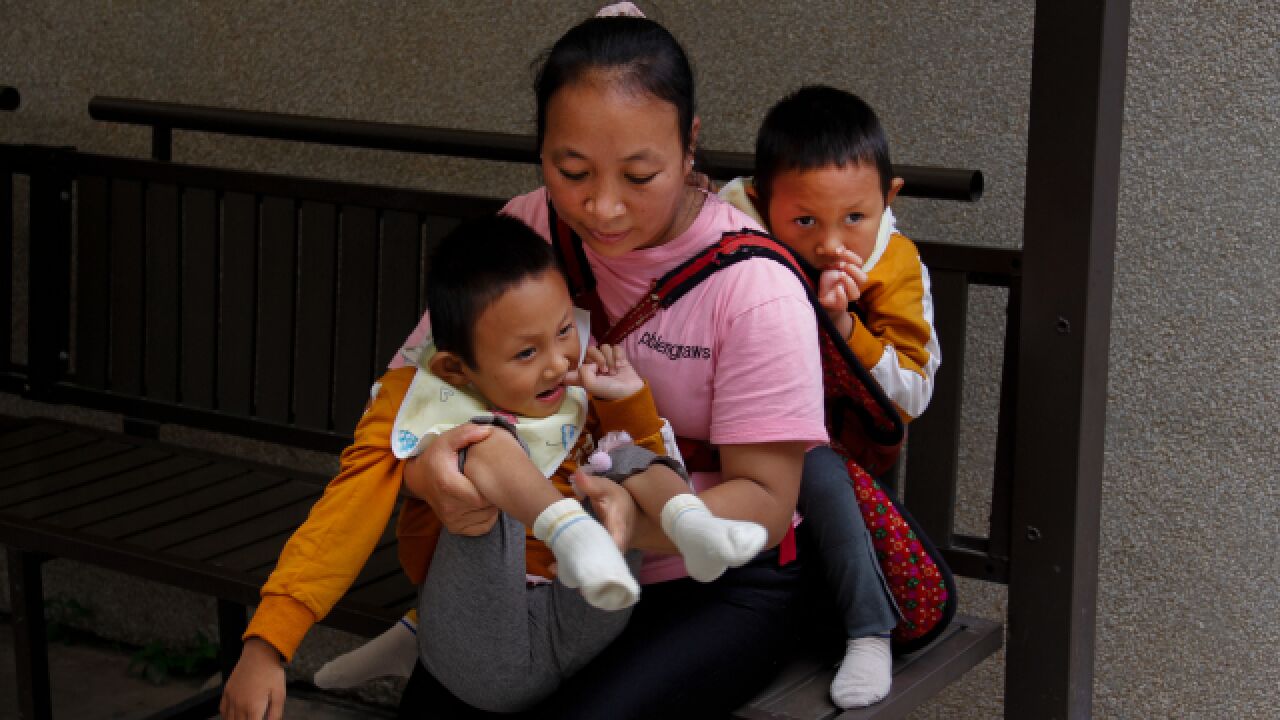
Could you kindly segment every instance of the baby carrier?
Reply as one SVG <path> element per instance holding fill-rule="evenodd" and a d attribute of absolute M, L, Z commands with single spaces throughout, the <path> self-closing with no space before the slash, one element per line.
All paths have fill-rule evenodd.
<path fill-rule="evenodd" d="M 818 323 L 823 366 L 826 420 L 833 448 L 843 457 L 885 578 L 896 601 L 901 618 L 891 637 L 895 653 L 911 652 L 928 644 L 944 630 L 954 615 L 957 596 L 953 577 L 942 556 L 924 535 L 906 509 L 889 494 L 874 477 L 893 469 L 906 434 L 905 424 L 891 401 L 855 356 L 817 300 L 814 289 L 816 273 L 770 236 L 750 229 L 725 233 L 719 241 L 656 280 L 651 291 L 615 324 L 610 324 L 595 288 L 595 283 L 580 239 L 548 204 L 552 243 L 576 304 L 591 313 L 593 335 L 602 344 L 617 344 L 663 308 L 670 307 L 694 287 L 720 269 L 749 258 L 762 257 L 776 261 L 793 272 L 805 286 Z M 718 451 L 703 441 L 678 438 L 679 448 L 690 471 L 714 471 L 719 469 Z M 788 562 L 795 556 L 794 532 L 789 531 L 780 548 L 781 561 Z"/>

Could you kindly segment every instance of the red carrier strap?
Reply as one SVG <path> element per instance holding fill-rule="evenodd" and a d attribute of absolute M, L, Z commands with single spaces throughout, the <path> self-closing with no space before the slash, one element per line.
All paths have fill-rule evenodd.
<path fill-rule="evenodd" d="M 902 615 L 891 641 L 895 653 L 911 652 L 927 645 L 945 629 L 956 611 L 956 583 L 944 559 L 904 507 L 881 488 L 874 478 L 892 468 L 905 435 L 905 427 L 896 409 L 841 337 L 814 294 L 816 273 L 771 237 L 751 230 L 725 234 L 718 242 L 654 282 L 651 291 L 611 328 L 595 291 L 595 284 L 579 238 L 550 211 L 557 255 L 561 259 L 575 302 L 592 312 L 593 336 L 614 345 L 717 270 L 750 257 L 767 257 L 788 267 L 804 282 L 819 325 L 826 401 L 826 419 L 834 448 L 844 456 L 863 520 L 869 531 L 879 564 Z M 718 448 L 704 441 L 677 437 L 677 443 L 689 471 L 712 471 L 721 469 Z M 795 530 L 789 529 L 779 547 L 779 564 L 787 564 L 796 557 Z"/>

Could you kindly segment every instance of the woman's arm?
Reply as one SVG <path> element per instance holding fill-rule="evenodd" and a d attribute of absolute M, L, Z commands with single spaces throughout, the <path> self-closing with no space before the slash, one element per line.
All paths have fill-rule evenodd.
<path fill-rule="evenodd" d="M 768 547 L 774 547 L 781 541 L 790 525 L 796 505 L 807 442 L 776 442 L 753 444 L 727 445 L 720 448 L 723 482 L 698 494 L 714 515 L 729 519 L 753 521 L 765 527 L 769 534 Z M 576 473 L 573 478 L 576 486 L 602 513 L 618 512 L 623 515 L 617 522 L 630 523 L 632 537 L 628 547 L 669 554 L 679 552 L 655 520 L 637 512 L 625 502 L 625 491 L 619 491 L 616 484 L 606 478 Z M 672 472 L 664 466 L 654 466 L 645 472 Z"/>
<path fill-rule="evenodd" d="M 781 541 L 791 524 L 798 496 L 805 452 L 809 442 L 773 442 L 720 446 L 721 470 L 723 482 L 698 494 L 712 513 L 720 517 L 752 521 L 763 525 L 769 533 L 768 547 L 774 547 Z"/>

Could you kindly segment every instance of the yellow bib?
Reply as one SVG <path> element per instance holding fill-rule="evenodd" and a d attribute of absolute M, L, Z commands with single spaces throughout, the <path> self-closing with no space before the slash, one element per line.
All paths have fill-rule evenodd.
<path fill-rule="evenodd" d="M 436 351 L 433 342 L 429 338 L 421 347 L 403 350 L 404 355 L 418 368 L 398 412 L 392 429 L 391 442 L 394 455 L 401 459 L 413 457 L 421 453 L 437 435 L 480 416 L 490 417 L 496 414 L 486 400 L 470 389 L 454 387 L 425 368 Z M 515 425 L 518 435 L 528 448 L 534 464 L 548 477 L 559 467 L 575 444 L 586 418 L 588 398 L 583 388 L 569 386 L 559 408 L 553 415 L 543 418 L 516 417 Z M 585 311 L 574 310 L 582 345 L 579 362 L 585 353 L 589 329 L 589 317 Z"/>

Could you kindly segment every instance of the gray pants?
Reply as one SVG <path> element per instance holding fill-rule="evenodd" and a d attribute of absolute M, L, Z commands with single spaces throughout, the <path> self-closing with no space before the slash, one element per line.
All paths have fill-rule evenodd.
<path fill-rule="evenodd" d="M 857 498 L 843 460 L 828 446 L 820 446 L 806 453 L 798 504 L 810 537 L 816 546 L 818 558 L 813 564 L 820 566 L 828 586 L 833 591 L 846 633 L 851 638 L 887 633 L 898 623 L 897 606 L 884 578 L 857 502 Z"/>
<path fill-rule="evenodd" d="M 437 680 L 462 701 L 474 707 L 494 712 L 512 712 L 525 709 L 551 694 L 565 680 L 603 650 L 623 630 L 632 610 L 607 612 L 588 605 L 579 592 L 558 582 L 527 587 L 525 577 L 525 527 L 513 518 L 501 513 L 495 527 L 483 537 L 465 537 L 442 532 L 428 572 L 420 591 L 418 636 L 423 664 Z M 633 573 L 638 570 L 640 554 L 636 551 L 626 556 Z"/>

